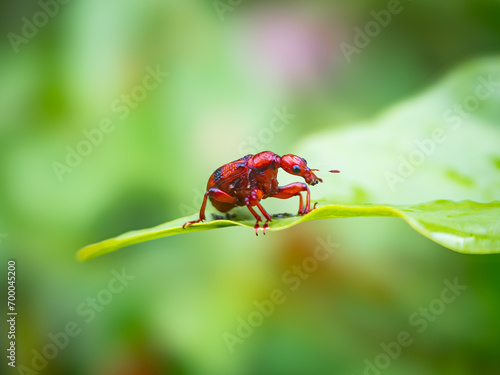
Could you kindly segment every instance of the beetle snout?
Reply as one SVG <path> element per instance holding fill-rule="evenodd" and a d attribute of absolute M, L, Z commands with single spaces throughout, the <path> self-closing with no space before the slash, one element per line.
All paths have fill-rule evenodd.
<path fill-rule="evenodd" d="M 306 176 L 304 176 L 307 184 L 314 186 L 320 182 L 323 182 L 323 180 L 317 177 L 313 172 L 309 170 Z"/>
<path fill-rule="evenodd" d="M 319 182 L 323 182 L 322 179 L 316 177 L 316 179 L 311 182 L 310 181 L 310 185 L 314 186 L 315 185 L 319 183 Z"/>
<path fill-rule="evenodd" d="M 316 180 L 312 182 L 309 184 L 313 186 L 316 185 L 318 182 L 318 180 Z"/>

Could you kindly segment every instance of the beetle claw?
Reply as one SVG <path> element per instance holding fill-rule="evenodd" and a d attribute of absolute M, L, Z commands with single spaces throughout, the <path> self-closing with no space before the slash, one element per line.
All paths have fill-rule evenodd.
<path fill-rule="evenodd" d="M 312 209 L 304 208 L 303 210 L 299 210 L 298 213 L 298 215 L 305 215 L 311 212 L 315 209 L 316 209 L 316 207 L 318 203 L 319 202 L 315 202 L 313 207 Z"/>
<path fill-rule="evenodd" d="M 257 237 L 258 235 L 258 231 L 260 228 L 259 221 L 256 221 L 256 223 L 254 227 L 254 228 L 256 235 Z"/>
<path fill-rule="evenodd" d="M 266 221 L 262 227 L 259 225 L 259 221 L 257 221 L 254 227 L 255 232 L 258 237 L 258 231 L 261 230 L 262 230 L 264 235 L 266 234 L 266 231 L 270 229 L 268 222 L 270 220 L 266 220 Z"/>
<path fill-rule="evenodd" d="M 184 229 L 187 227 L 185 226 L 189 226 L 200 222 L 203 220 L 195 220 L 193 221 L 189 221 L 185 223 L 184 224 L 182 227 Z"/>
<path fill-rule="evenodd" d="M 268 221 L 266 221 L 262 229 L 263 231 L 264 236 L 265 234 L 267 229 L 268 230 L 269 228 Z"/>

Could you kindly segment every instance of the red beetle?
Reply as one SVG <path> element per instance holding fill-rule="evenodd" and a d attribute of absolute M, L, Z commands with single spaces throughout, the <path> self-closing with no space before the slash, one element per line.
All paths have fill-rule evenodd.
<path fill-rule="evenodd" d="M 259 201 L 269 197 L 284 199 L 300 196 L 298 215 L 303 215 L 310 212 L 310 191 L 305 183 L 296 182 L 282 187 L 278 186 L 277 175 L 279 167 L 291 174 L 303 177 L 307 184 L 314 185 L 323 181 L 312 172 L 318 170 L 308 168 L 306 160 L 296 155 L 288 154 L 281 157 L 268 150 L 254 155 L 249 154 L 242 158 L 221 166 L 209 178 L 198 220 L 189 221 L 184 224 L 182 228 L 205 220 L 205 210 L 208 197 L 216 209 L 222 212 L 226 212 L 237 206 L 246 206 L 257 220 L 254 228 L 257 236 L 259 228 L 265 232 L 269 228 L 268 223 L 272 218 L 261 205 Z M 263 220 L 258 213 L 252 207 L 257 207 L 266 219 L 264 226 L 260 227 L 259 222 Z M 306 191 L 306 203 L 304 207 L 301 191 Z M 340 173 L 336 169 L 331 173 Z"/>

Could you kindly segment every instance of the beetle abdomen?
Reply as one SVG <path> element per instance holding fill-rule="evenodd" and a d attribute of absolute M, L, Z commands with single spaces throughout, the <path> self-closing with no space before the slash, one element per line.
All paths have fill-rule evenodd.
<path fill-rule="evenodd" d="M 218 211 L 222 212 L 226 212 L 237 206 L 236 204 L 228 203 L 224 203 L 211 198 L 210 199 L 210 200 L 212 204 Z"/>

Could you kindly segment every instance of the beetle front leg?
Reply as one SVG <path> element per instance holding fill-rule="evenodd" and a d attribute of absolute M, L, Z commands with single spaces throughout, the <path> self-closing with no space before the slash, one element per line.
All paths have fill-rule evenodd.
<path fill-rule="evenodd" d="M 211 197 L 218 201 L 225 203 L 235 203 L 238 201 L 233 197 L 227 193 L 219 189 L 215 188 L 211 188 L 205 193 L 198 220 L 190 221 L 186 222 L 183 226 L 183 230 L 185 227 L 205 220 L 205 211 L 208 197 Z"/>
<path fill-rule="evenodd" d="M 312 211 L 310 208 L 310 191 L 307 185 L 304 183 L 296 182 L 298 183 L 292 183 L 288 185 L 282 187 L 278 187 L 277 193 L 269 196 L 272 197 L 282 199 L 286 199 L 290 198 L 294 196 L 299 196 L 300 201 L 299 202 L 299 208 L 298 215 L 303 215 L 308 213 Z M 302 191 L 306 191 L 306 204 L 304 208 L 303 204 L 303 199 L 301 193 Z"/>
<path fill-rule="evenodd" d="M 261 228 L 258 222 L 262 221 L 261 217 L 257 213 L 251 206 L 257 206 L 266 219 L 263 227 L 262 227 L 264 235 L 266 231 L 269 227 L 268 222 L 273 220 L 272 218 L 262 206 L 259 201 L 263 197 L 264 193 L 258 189 L 254 189 L 246 199 L 245 197 L 245 203 L 247 207 L 252 214 L 256 219 L 256 223 L 254 227 L 257 236 L 258 234 L 258 230 Z"/>

